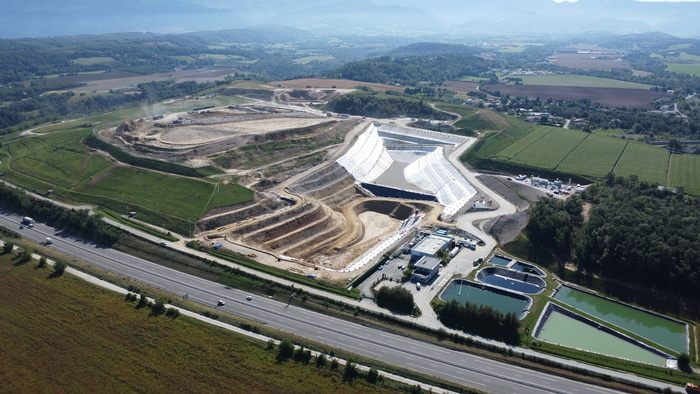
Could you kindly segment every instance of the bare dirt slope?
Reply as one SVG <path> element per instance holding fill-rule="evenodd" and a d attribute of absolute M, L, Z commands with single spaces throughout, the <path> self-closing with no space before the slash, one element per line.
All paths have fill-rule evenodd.
<path fill-rule="evenodd" d="M 117 127 L 99 131 L 99 137 L 137 155 L 195 165 L 214 165 L 236 175 L 235 181 L 257 190 L 254 201 L 210 212 L 195 224 L 195 233 L 206 246 L 222 242 L 235 250 L 245 250 L 250 256 L 300 274 L 314 274 L 330 280 L 342 280 L 349 275 L 335 272 L 347 266 L 382 239 L 398 229 L 402 221 L 419 212 L 427 216 L 427 221 L 436 221 L 440 208 L 437 204 L 404 202 L 373 197 L 357 186 L 348 172 L 334 162 L 365 127 L 368 121 L 329 116 L 324 112 L 287 105 L 258 103 L 254 104 L 201 109 L 196 111 L 128 121 Z M 332 89 L 274 90 L 277 99 L 290 102 L 323 101 L 340 93 Z"/>

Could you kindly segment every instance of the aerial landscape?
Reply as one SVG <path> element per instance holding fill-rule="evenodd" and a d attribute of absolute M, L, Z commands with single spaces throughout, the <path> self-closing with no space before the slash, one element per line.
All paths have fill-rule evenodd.
<path fill-rule="evenodd" d="M 354 392 L 527 393 L 700 392 L 700 16 L 700 1 L 561 0 L 469 2 L 364 0 L 358 3 L 218 0 L 54 2 L 32 0 L 7 6 L 0 18 L 0 329 L 3 392 L 88 391 L 100 386 L 106 392 L 248 392 L 263 393 Z"/>

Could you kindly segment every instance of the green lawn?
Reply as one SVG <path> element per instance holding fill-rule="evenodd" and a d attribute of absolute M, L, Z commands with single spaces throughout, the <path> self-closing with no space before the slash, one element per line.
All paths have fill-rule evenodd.
<path fill-rule="evenodd" d="M 670 175 L 669 186 L 674 187 L 674 186 L 683 185 L 685 191 L 696 195 L 700 194 L 700 155 L 680 154 L 673 154 L 671 157 L 670 169 L 669 173 Z"/>
<path fill-rule="evenodd" d="M 549 133 L 528 146 L 513 157 L 511 161 L 517 163 L 535 167 L 550 169 L 556 168 L 562 160 L 584 140 L 589 134 L 584 132 L 562 129 L 553 128 Z"/>
<path fill-rule="evenodd" d="M 556 169 L 560 171 L 602 178 L 612 170 L 628 142 L 620 139 L 595 135 L 590 135 L 573 151 L 572 151 Z"/>
<path fill-rule="evenodd" d="M 517 78 L 521 78 L 524 85 L 562 86 L 575 87 L 615 88 L 638 89 L 647 90 L 651 88 L 651 85 L 642 84 L 596 77 L 576 75 L 543 75 L 541 76 L 517 76 Z"/>
<path fill-rule="evenodd" d="M 660 148 L 640 143 L 629 142 L 613 171 L 618 176 L 623 176 L 636 175 L 642 180 L 663 185 L 666 185 L 666 175 L 670 153 Z"/>

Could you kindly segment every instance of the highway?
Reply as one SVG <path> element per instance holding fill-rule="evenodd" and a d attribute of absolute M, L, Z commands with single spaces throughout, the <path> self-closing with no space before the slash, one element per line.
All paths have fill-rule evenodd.
<path fill-rule="evenodd" d="M 611 393 L 615 391 L 542 373 L 447 349 L 441 346 L 346 321 L 256 295 L 250 301 L 246 300 L 247 293 L 152 263 L 148 261 L 108 248 L 101 247 L 78 238 L 66 236 L 48 226 L 38 223 L 32 228 L 19 229 L 21 216 L 5 211 L 0 211 L 0 225 L 16 231 L 28 239 L 41 243 L 49 236 L 55 241 L 49 247 L 77 259 L 181 296 L 187 294 L 190 300 L 214 307 L 218 299 L 226 300 L 226 305 L 218 308 L 223 312 L 231 313 L 326 345 L 451 381 L 457 384 L 497 393 Z"/>

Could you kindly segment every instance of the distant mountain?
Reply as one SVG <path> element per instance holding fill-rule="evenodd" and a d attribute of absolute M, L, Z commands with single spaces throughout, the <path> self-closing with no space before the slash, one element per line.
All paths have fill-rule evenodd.
<path fill-rule="evenodd" d="M 633 0 L 580 0 L 574 3 L 565 2 L 557 3 L 552 0 L 431 0 L 358 0 L 353 2 L 332 0 L 123 0 L 118 2 L 111 0 L 26 0 L 19 2 L 5 2 L 0 13 L 0 38 L 35 37 L 42 36 L 109 33 L 130 31 L 168 33 L 176 33 L 206 30 L 239 29 L 261 24 L 286 26 L 335 34 L 346 33 L 419 37 L 428 35 L 473 36 L 531 35 L 568 36 L 592 30 L 605 30 L 622 34 L 661 31 L 683 37 L 700 37 L 700 2 L 645 2 Z"/>
<path fill-rule="evenodd" d="M 219 30 L 226 25 L 233 27 L 232 21 L 244 25 L 249 25 L 248 21 L 234 9 L 215 9 L 193 4 L 185 0 L 123 0 L 117 1 L 109 0 L 79 1 L 71 0 L 26 0 L 28 1 L 4 2 L 0 16 L 0 38 L 41 37 L 63 35 L 94 34 L 125 32 L 143 32 L 176 33 L 209 29 L 216 25 Z"/>

